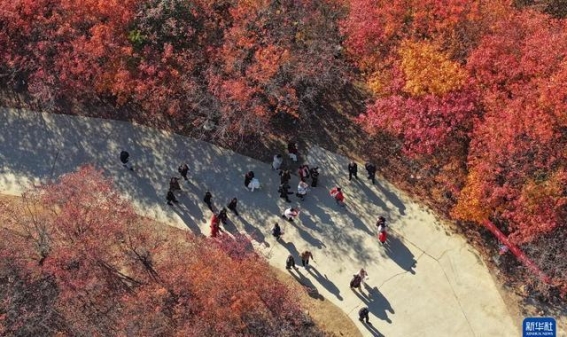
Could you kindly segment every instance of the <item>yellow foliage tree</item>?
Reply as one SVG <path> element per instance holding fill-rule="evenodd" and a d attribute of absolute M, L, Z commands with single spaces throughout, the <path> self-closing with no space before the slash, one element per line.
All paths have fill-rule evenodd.
<path fill-rule="evenodd" d="M 481 185 L 480 172 L 473 170 L 468 175 L 465 187 L 461 191 L 457 205 L 452 210 L 451 215 L 456 219 L 467 221 L 474 221 L 480 224 L 487 219 L 490 213 L 490 209 L 483 201 L 483 195 Z"/>
<path fill-rule="evenodd" d="M 442 95 L 452 91 L 459 90 L 463 85 L 467 76 L 466 71 L 456 62 L 452 61 L 446 53 L 441 52 L 437 46 L 429 42 L 423 41 L 417 42 L 406 40 L 401 43 L 399 50 L 399 54 L 401 59 L 401 68 L 404 74 L 406 82 L 403 90 L 413 96 L 422 96 L 427 94 Z"/>

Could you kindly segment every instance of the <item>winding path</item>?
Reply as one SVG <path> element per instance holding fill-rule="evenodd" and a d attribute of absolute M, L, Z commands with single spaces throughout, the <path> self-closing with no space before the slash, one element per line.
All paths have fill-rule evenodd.
<path fill-rule="evenodd" d="M 305 162 L 321 167 L 320 187 L 314 188 L 302 203 L 292 196 L 292 204 L 301 208 L 300 220 L 293 223 L 283 222 L 280 215 L 287 204 L 277 196 L 279 176 L 266 164 L 204 142 L 124 122 L 46 114 L 0 108 L 0 193 L 17 195 L 32 185 L 49 181 L 75 169 L 82 164 L 91 163 L 104 170 L 124 196 L 132 201 L 140 213 L 198 233 L 208 234 L 208 223 L 211 213 L 201 199 L 207 189 L 212 192 L 214 205 L 223 207 L 234 196 L 238 197 L 242 218 L 231 217 L 226 231 L 247 233 L 272 265 L 282 269 L 289 252 L 299 259 L 299 252 L 309 248 L 316 259 L 311 268 L 292 272 L 294 277 L 343 309 L 356 323 L 363 335 L 408 336 L 518 336 L 520 328 L 511 317 L 486 267 L 476 252 L 461 237 L 449 234 L 431 211 L 421 207 L 387 182 L 379 179 L 373 186 L 359 170 L 360 181 L 349 182 L 346 173 L 347 159 L 314 146 L 309 149 Z M 164 199 L 170 176 L 177 175 L 176 168 L 182 162 L 188 162 L 192 179 L 182 187 L 188 192 L 180 197 L 180 205 L 172 208 L 166 205 Z M 383 246 L 376 240 L 374 224 L 378 215 L 385 215 L 391 227 L 389 241 Z M 352 291 L 349 287 L 350 278 L 362 266 L 371 276 L 361 291 Z M 251 169 L 263 184 L 260 190 L 251 193 L 243 187 L 243 175 Z M 337 184 L 344 188 L 347 205 L 344 209 L 336 206 L 327 191 Z M 120 165 L 118 155 L 121 149 L 129 150 L 136 172 L 130 172 Z M 356 321 L 358 309 L 364 305 L 369 306 L 373 328 Z M 278 220 L 285 233 L 283 243 L 277 243 L 270 234 L 271 225 Z M 291 183 L 293 190 L 297 185 L 297 177 L 293 175 Z"/>

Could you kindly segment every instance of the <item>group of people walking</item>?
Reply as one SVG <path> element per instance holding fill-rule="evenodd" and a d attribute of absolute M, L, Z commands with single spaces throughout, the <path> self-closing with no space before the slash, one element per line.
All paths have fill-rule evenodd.
<path fill-rule="evenodd" d="M 232 211 L 235 215 L 240 216 L 237 207 L 238 201 L 236 197 L 232 198 L 226 206 L 216 212 L 212 201 L 213 195 L 207 190 L 202 200 L 213 214 L 210 220 L 210 237 L 217 237 L 222 230 L 220 224 L 226 224 L 228 220 L 228 213 L 227 209 Z M 318 166 L 311 167 L 302 163 L 297 170 L 297 175 L 299 179 L 295 195 L 300 201 L 304 201 L 310 189 L 318 186 L 320 172 Z M 291 202 L 289 195 L 295 194 L 290 188 L 291 173 L 289 169 L 283 169 L 284 160 L 282 154 L 275 154 L 270 168 L 279 172 L 280 182 L 278 190 L 279 196 L 287 202 Z M 178 202 L 175 193 L 182 191 L 179 177 L 171 177 L 166 198 L 167 204 L 171 206 Z M 247 171 L 244 177 L 244 185 L 250 192 L 260 188 L 260 184 L 253 171 Z M 386 241 L 387 233 L 386 219 L 381 215 L 376 224 L 378 231 L 378 239 L 383 245 Z M 345 206 L 345 199 L 341 186 L 335 186 L 329 191 L 338 206 Z M 353 278 L 350 283 L 350 289 L 360 289 L 362 282 L 369 276 L 362 268 Z M 287 207 L 281 216 L 292 223 L 299 215 L 301 211 L 295 207 Z M 349 181 L 358 180 L 358 165 L 352 160 L 347 167 Z M 294 162 L 298 161 L 299 152 L 295 142 L 290 142 L 287 147 L 289 159 Z M 375 185 L 376 166 L 368 162 L 364 165 L 367 172 L 367 177 Z M 125 168 L 133 171 L 134 169 L 129 160 L 129 153 L 123 150 L 120 154 L 120 161 Z M 313 255 L 308 249 L 300 254 L 302 266 L 308 268 L 310 260 L 314 260 Z M 185 181 L 189 181 L 189 166 L 184 163 L 178 166 L 178 172 Z M 280 240 L 284 233 L 277 221 L 272 228 L 272 234 L 276 240 Z M 362 307 L 359 312 L 359 320 L 364 321 L 369 325 L 369 311 L 367 307 Z M 287 270 L 297 269 L 294 257 L 290 253 L 286 260 L 285 266 Z"/>

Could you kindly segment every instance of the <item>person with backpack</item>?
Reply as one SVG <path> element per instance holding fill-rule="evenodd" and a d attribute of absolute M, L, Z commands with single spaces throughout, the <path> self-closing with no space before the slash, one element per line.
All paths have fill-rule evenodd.
<path fill-rule="evenodd" d="M 272 234 L 277 240 L 281 240 L 280 239 L 283 234 L 280 227 L 278 223 L 276 222 L 274 225 L 273 229 L 272 227 Z"/>
<path fill-rule="evenodd" d="M 358 180 L 357 173 L 357 164 L 353 161 L 352 161 L 348 164 L 349 180 L 350 182 L 353 176 Z"/>
<path fill-rule="evenodd" d="M 175 196 L 175 195 L 171 189 L 169 190 L 168 191 L 166 197 L 167 203 L 168 205 L 173 206 L 173 203 L 178 203 L 178 201 Z"/>
<path fill-rule="evenodd" d="M 350 283 L 350 288 L 356 288 L 360 290 L 361 285 L 362 281 L 362 277 L 358 274 L 354 274 L 356 275 L 353 275 L 353 278 Z"/>
<path fill-rule="evenodd" d="M 227 206 L 227 208 L 231 210 L 236 216 L 239 216 L 239 214 L 236 208 L 237 206 L 238 200 L 235 196 L 229 203 Z"/>
<path fill-rule="evenodd" d="M 184 163 L 178 167 L 178 171 L 184 179 L 186 181 L 188 181 L 188 176 L 187 178 L 189 167 L 188 169 L 188 165 Z"/>
<path fill-rule="evenodd" d="M 133 171 L 133 168 L 129 162 L 129 158 L 130 156 L 128 152 L 124 150 L 120 152 L 120 160 L 123 166 L 123 167 L 127 168 L 132 171 Z"/>
<path fill-rule="evenodd" d="M 375 165 L 369 162 L 368 161 L 365 165 L 368 175 L 368 180 L 369 178 L 374 186 L 375 183 L 376 166 Z"/>
<path fill-rule="evenodd" d="M 319 168 L 317 167 L 315 167 L 310 169 L 310 175 L 312 180 L 311 187 L 316 187 L 318 183 L 319 173 Z"/>
<path fill-rule="evenodd" d="M 286 262 L 286 269 L 290 270 L 292 268 L 297 269 L 294 257 L 291 254 L 287 257 Z"/>
<path fill-rule="evenodd" d="M 371 324 L 369 321 L 369 311 L 368 307 L 364 307 L 360 309 L 358 313 L 359 315 L 359 321 L 363 322 L 366 321 L 366 324 Z"/>

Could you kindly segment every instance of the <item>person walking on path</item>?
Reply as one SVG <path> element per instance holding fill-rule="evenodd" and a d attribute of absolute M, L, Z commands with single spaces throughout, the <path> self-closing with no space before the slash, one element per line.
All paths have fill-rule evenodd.
<path fill-rule="evenodd" d="M 288 154 L 289 158 L 293 160 L 295 162 L 297 162 L 297 159 L 298 151 L 296 143 L 292 141 L 291 140 L 288 144 Z"/>
<path fill-rule="evenodd" d="M 369 311 L 368 307 L 364 307 L 360 309 L 358 313 L 359 315 L 359 321 L 363 322 L 365 321 L 367 325 L 368 323 L 369 325 L 371 324 L 369 321 Z"/>
<path fill-rule="evenodd" d="M 166 197 L 167 203 L 168 205 L 173 206 L 173 203 L 178 203 L 178 201 L 175 196 L 175 195 L 172 190 L 168 190 Z"/>
<path fill-rule="evenodd" d="M 290 270 L 292 268 L 297 269 L 294 257 L 291 254 L 287 257 L 286 262 L 286 269 Z"/>
<path fill-rule="evenodd" d="M 361 278 L 362 281 L 366 280 L 368 278 L 368 274 L 365 270 L 364 268 L 361 268 L 359 272 L 358 273 L 358 274 Z"/>
<path fill-rule="evenodd" d="M 298 169 L 298 174 L 300 181 L 301 181 L 305 182 L 308 177 L 309 179 L 309 166 L 307 165 L 301 165 Z"/>
<path fill-rule="evenodd" d="M 238 200 L 235 196 L 229 203 L 227 206 L 236 216 L 239 216 L 239 214 L 236 207 L 237 207 Z"/>
<path fill-rule="evenodd" d="M 210 191 L 207 191 L 204 196 L 203 200 L 207 205 L 209 209 L 213 212 L 214 212 L 214 210 L 212 204 L 212 193 L 211 195 Z"/>
<path fill-rule="evenodd" d="M 123 166 L 124 167 L 132 171 L 133 171 L 133 167 L 132 166 L 129 162 L 129 158 L 130 156 L 128 152 L 124 150 L 120 152 L 120 160 Z"/>
<path fill-rule="evenodd" d="M 281 154 L 277 154 L 273 156 L 272 169 L 275 170 L 279 170 L 283 162 L 283 158 Z"/>
<path fill-rule="evenodd" d="M 249 185 L 252 180 L 254 177 L 254 172 L 252 171 L 250 171 L 245 174 L 244 184 L 246 188 L 249 188 Z"/>
<path fill-rule="evenodd" d="M 381 244 L 383 244 L 386 242 L 387 236 L 387 228 L 386 219 L 382 216 L 380 216 L 376 224 L 376 225 L 378 228 L 378 238 Z"/>
<path fill-rule="evenodd" d="M 219 217 L 215 214 L 213 214 L 210 225 L 211 233 L 211 237 L 217 237 L 220 231 L 221 231 L 220 226 L 220 222 Z"/>
<path fill-rule="evenodd" d="M 336 187 L 332 189 L 331 189 L 330 193 L 333 198 L 334 198 L 338 206 L 345 206 L 344 200 L 344 196 L 340 187 Z"/>
<path fill-rule="evenodd" d="M 279 176 L 280 174 L 280 184 L 288 184 L 290 179 L 291 179 L 291 175 L 289 171 L 290 170 L 282 170 L 284 171 L 280 171 Z"/>
<path fill-rule="evenodd" d="M 350 288 L 357 288 L 360 290 L 361 285 L 362 281 L 362 277 L 358 274 L 354 274 L 356 275 L 353 275 L 353 279 L 350 282 Z"/>
<path fill-rule="evenodd" d="M 289 191 L 289 186 L 286 184 L 288 183 L 285 183 L 281 184 L 278 190 L 278 191 L 280 194 L 280 198 L 282 198 L 286 200 L 286 202 L 291 202 L 291 201 L 288 196 L 288 195 L 294 193 Z"/>
<path fill-rule="evenodd" d="M 350 181 L 351 181 L 353 176 L 358 180 L 357 173 L 357 164 L 353 161 L 352 161 L 348 164 L 349 180 Z"/>
<path fill-rule="evenodd" d="M 299 211 L 293 208 L 289 208 L 285 209 L 284 214 L 281 216 L 291 222 L 293 222 L 295 218 L 299 215 Z"/>
<path fill-rule="evenodd" d="M 302 265 L 303 267 L 307 267 L 309 264 L 310 259 L 312 259 L 314 260 L 313 256 L 311 252 L 307 250 L 305 250 L 305 251 L 301 253 L 301 257 Z"/>
<path fill-rule="evenodd" d="M 316 187 L 318 183 L 319 172 L 318 170 L 319 168 L 317 167 L 315 167 L 310 169 L 310 175 L 312 180 L 311 187 Z"/>
<path fill-rule="evenodd" d="M 304 181 L 300 181 L 298 185 L 298 187 L 296 195 L 302 201 L 304 201 L 304 199 L 309 189 L 309 185 Z"/>
<path fill-rule="evenodd" d="M 373 186 L 375 183 L 376 166 L 375 165 L 369 162 L 368 161 L 365 165 L 366 171 L 367 169 L 368 179 L 371 179 Z"/>
<path fill-rule="evenodd" d="M 272 227 L 272 234 L 277 240 L 281 240 L 280 239 L 283 234 L 280 227 L 278 223 L 276 222 L 274 225 L 273 229 Z"/>
<path fill-rule="evenodd" d="M 170 180 L 170 190 L 175 192 L 176 191 L 181 191 L 181 188 L 179 182 L 179 178 L 176 177 L 172 177 Z"/>
<path fill-rule="evenodd" d="M 218 215 L 218 219 L 224 224 L 226 224 L 228 219 L 227 211 L 226 208 L 222 208 Z"/>
<path fill-rule="evenodd" d="M 178 171 L 182 177 L 183 177 L 185 181 L 188 181 L 188 176 L 187 178 L 189 167 L 188 169 L 188 165 L 184 163 L 178 167 Z"/>

